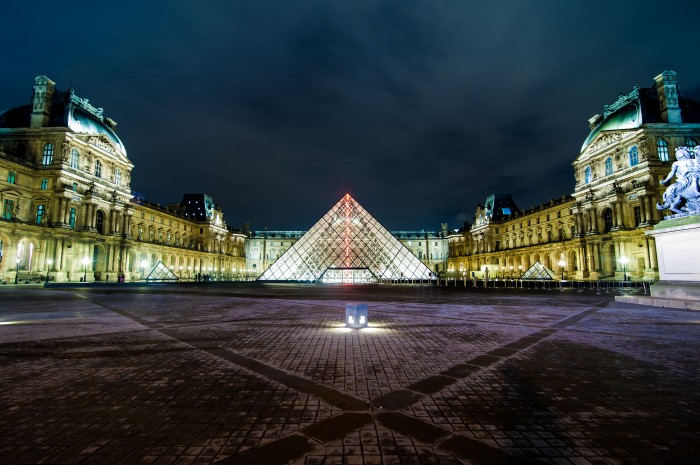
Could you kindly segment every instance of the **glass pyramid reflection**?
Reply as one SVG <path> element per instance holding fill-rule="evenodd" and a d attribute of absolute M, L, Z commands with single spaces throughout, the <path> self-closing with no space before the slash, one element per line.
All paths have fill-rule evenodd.
<path fill-rule="evenodd" d="M 381 280 L 428 280 L 433 278 L 430 269 L 425 265 L 348 194 L 347 194 L 334 206 L 308 231 L 257 279 L 261 281 L 317 281 L 335 283 L 369 283 Z"/>
<path fill-rule="evenodd" d="M 538 261 L 537 261 L 525 272 L 524 272 L 520 279 L 539 279 L 550 280 L 555 279 L 555 273 L 550 269 L 545 266 Z"/>

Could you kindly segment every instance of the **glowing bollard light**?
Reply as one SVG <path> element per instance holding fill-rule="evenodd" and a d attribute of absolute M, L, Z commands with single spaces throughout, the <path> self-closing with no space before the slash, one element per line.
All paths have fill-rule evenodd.
<path fill-rule="evenodd" d="M 368 326 L 368 315 L 367 304 L 346 303 L 345 318 L 345 326 L 351 328 L 362 328 Z"/>

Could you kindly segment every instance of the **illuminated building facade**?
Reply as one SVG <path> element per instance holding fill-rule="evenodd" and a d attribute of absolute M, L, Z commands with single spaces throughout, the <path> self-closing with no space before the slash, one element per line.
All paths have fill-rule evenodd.
<path fill-rule="evenodd" d="M 71 89 L 63 92 L 56 90 L 54 82 L 44 76 L 35 78 L 34 90 L 31 102 L 0 113 L 0 203 L 2 210 L 0 221 L 0 280 L 7 282 L 43 279 L 49 274 L 51 281 L 139 280 L 160 261 L 182 279 L 207 275 L 215 280 L 241 276 L 245 269 L 245 234 L 227 229 L 222 212 L 203 194 L 186 197 L 178 204 L 163 207 L 132 196 L 130 181 L 133 166 L 120 139 L 116 134 L 116 123 Z M 201 201 L 204 215 L 194 215 L 191 206 L 193 201 Z"/>
<path fill-rule="evenodd" d="M 536 261 L 558 273 L 563 271 L 566 279 L 621 279 L 625 276 L 640 280 L 658 280 L 658 268 L 654 239 L 643 234 L 664 217 L 656 208 L 665 189 L 659 182 L 668 174 L 675 149 L 682 146 L 695 147 L 700 139 L 700 102 L 685 98 L 680 94 L 675 73 L 668 70 L 655 78 L 654 85 L 648 88 L 637 86 L 628 94 L 620 96 L 613 104 L 604 107 L 604 113 L 589 119 L 590 132 L 573 164 L 576 183 L 573 194 L 524 211 L 489 211 L 488 207 L 478 207 L 473 224 L 448 236 L 449 250 L 448 275 L 454 277 L 481 276 L 487 268 L 491 277 L 518 277 Z"/>

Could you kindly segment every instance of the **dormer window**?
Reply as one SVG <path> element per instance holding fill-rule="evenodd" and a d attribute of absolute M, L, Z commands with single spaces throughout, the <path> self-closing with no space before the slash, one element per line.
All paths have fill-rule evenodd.
<path fill-rule="evenodd" d="M 102 172 L 102 164 L 100 160 L 96 160 L 95 162 L 95 166 L 94 175 L 99 178 L 101 178 Z"/>
<path fill-rule="evenodd" d="M 636 166 L 639 162 L 639 158 L 638 147 L 635 145 L 630 148 L 628 152 L 629 157 L 629 161 L 630 167 L 632 167 Z"/>
<path fill-rule="evenodd" d="M 42 162 L 42 166 L 49 166 L 52 164 L 53 160 L 54 145 L 52 143 L 48 143 L 44 146 Z"/>
<path fill-rule="evenodd" d="M 665 162 L 669 161 L 668 142 L 667 142 L 663 139 L 658 139 L 657 144 L 657 153 L 660 161 Z"/>

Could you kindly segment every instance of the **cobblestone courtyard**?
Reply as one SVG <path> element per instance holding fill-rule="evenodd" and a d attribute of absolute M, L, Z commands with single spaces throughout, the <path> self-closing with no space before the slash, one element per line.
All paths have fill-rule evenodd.
<path fill-rule="evenodd" d="M 337 287 L 308 285 L 172 286 L 129 287 L 115 285 L 90 288 L 53 288 L 3 287 L 0 291 L 0 463 L 5 464 L 308 464 L 486 464 L 517 463 L 584 464 L 700 464 L 700 316 L 698 312 L 616 303 L 610 293 L 388 286 Z M 346 302 L 368 303 L 371 327 L 350 331 L 340 325 Z"/>

